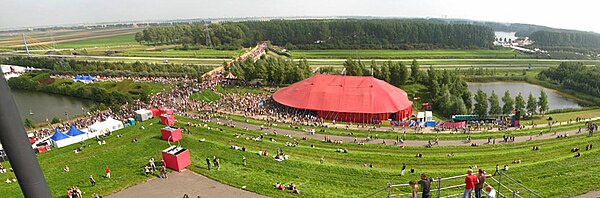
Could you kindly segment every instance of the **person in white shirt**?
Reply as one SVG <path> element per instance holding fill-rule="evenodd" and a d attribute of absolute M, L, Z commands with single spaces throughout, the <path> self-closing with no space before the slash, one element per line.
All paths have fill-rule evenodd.
<path fill-rule="evenodd" d="M 486 193 L 486 198 L 496 198 L 496 193 L 495 188 L 494 190 L 491 186 L 487 186 L 486 190 L 487 194 Z"/>

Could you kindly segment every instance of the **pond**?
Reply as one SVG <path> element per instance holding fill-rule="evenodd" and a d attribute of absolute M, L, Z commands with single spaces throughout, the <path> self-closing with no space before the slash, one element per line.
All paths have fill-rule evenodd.
<path fill-rule="evenodd" d="M 524 98 L 526 103 L 528 96 L 530 92 L 536 99 L 540 96 L 540 92 L 543 90 L 548 96 L 548 103 L 551 110 L 559 109 L 576 108 L 581 108 L 581 106 L 574 100 L 566 98 L 557 94 L 554 90 L 545 88 L 540 86 L 522 82 L 495 82 L 491 83 L 468 83 L 468 89 L 475 94 L 479 88 L 489 96 L 494 91 L 498 96 L 500 100 L 499 101 L 502 107 L 503 103 L 501 99 L 503 96 L 505 91 L 509 91 L 509 92 L 514 99 L 520 92 Z"/>
<path fill-rule="evenodd" d="M 71 118 L 76 115 L 80 115 L 90 110 L 88 109 L 94 105 L 93 101 L 67 96 L 60 95 L 41 92 L 12 89 L 12 94 L 19 110 L 20 116 L 24 121 L 27 118 L 31 120 L 35 123 L 39 123 L 46 122 L 46 119 L 52 120 L 55 117 L 65 120 L 67 117 L 66 112 L 69 118 Z"/>

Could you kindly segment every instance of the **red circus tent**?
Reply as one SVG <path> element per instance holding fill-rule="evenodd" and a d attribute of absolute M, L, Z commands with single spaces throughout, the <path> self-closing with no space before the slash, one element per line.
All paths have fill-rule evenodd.
<path fill-rule="evenodd" d="M 273 95 L 273 99 L 277 102 L 283 105 L 298 109 L 316 111 L 319 118 L 331 120 L 351 122 L 374 123 L 384 120 L 403 120 L 412 114 L 412 103 L 408 98 L 407 93 L 400 89 L 383 81 L 370 76 L 349 76 L 327 75 L 318 74 L 279 90 Z"/>

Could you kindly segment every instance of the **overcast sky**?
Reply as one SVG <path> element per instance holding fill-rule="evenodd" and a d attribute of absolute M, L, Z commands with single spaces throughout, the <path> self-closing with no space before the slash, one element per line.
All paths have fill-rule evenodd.
<path fill-rule="evenodd" d="M 517 23 L 528 23 L 560 28 L 600 32 L 600 1 L 588 0 L 535 0 L 506 0 L 498 1 L 476 0 L 214 0 L 210 1 L 202 0 L 55 0 L 3 0 L 0 6 L 0 29 L 9 28 L 84 23 L 147 20 L 234 17 L 267 17 L 290 16 L 371 16 L 394 17 L 431 17 L 438 18 L 442 17 Z"/>

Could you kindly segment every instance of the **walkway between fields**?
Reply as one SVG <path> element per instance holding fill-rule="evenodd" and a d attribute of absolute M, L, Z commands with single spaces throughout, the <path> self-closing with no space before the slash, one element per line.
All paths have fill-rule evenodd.
<path fill-rule="evenodd" d="M 346 143 L 354 143 L 354 137 L 348 136 L 339 136 L 329 135 L 326 133 L 315 132 L 315 134 L 311 136 L 308 132 L 304 132 L 291 130 L 276 128 L 262 129 L 262 131 L 272 133 L 277 131 L 277 135 L 289 135 L 299 139 L 303 137 L 319 140 L 324 140 L 326 135 L 328 139 L 335 140 L 340 140 Z M 582 131 L 581 133 L 577 134 L 578 130 L 574 130 L 570 131 L 566 131 L 554 133 L 547 133 L 542 135 L 522 136 L 515 137 L 514 142 L 524 142 L 534 140 L 540 140 L 556 138 L 559 135 L 565 135 L 571 136 L 576 135 L 588 134 L 588 132 Z M 488 139 L 476 139 L 469 142 L 465 140 L 440 140 L 438 146 L 444 146 L 470 145 L 473 143 L 480 145 L 487 144 Z M 393 139 L 374 139 L 367 142 L 364 138 L 357 138 L 357 142 L 364 142 L 370 144 L 380 144 L 393 145 L 395 140 Z M 428 144 L 428 140 L 406 140 L 402 143 L 398 143 L 398 145 L 411 146 L 424 146 Z M 235 121 L 230 121 L 238 128 L 247 128 L 251 130 L 260 130 L 260 126 L 248 123 Z M 496 138 L 496 144 L 504 143 L 501 138 Z M 230 122 L 226 120 L 220 119 L 221 122 Z M 400 136 L 404 133 L 398 132 L 398 135 Z M 412 132 L 406 135 L 413 135 Z M 216 118 L 212 120 L 216 122 Z M 351 130 L 347 131 L 351 133 Z"/>
<path fill-rule="evenodd" d="M 266 197 L 255 193 L 236 188 L 213 180 L 201 175 L 195 173 L 189 170 L 184 170 L 182 173 L 174 172 L 170 174 L 168 179 L 159 179 L 157 178 L 134 186 L 105 197 L 112 198 L 150 197 L 163 197 L 167 198 L 176 197 L 183 197 L 184 194 L 188 194 L 190 197 L 195 198 L 198 196 L 203 197 L 225 197 L 248 198 L 262 198 Z"/>

